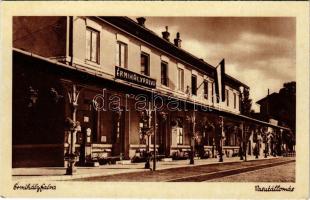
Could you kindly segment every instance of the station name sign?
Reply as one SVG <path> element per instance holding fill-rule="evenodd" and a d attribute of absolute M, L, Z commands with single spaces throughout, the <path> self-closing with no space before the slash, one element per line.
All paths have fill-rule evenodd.
<path fill-rule="evenodd" d="M 156 88 L 156 80 L 140 74 L 133 72 L 123 68 L 115 66 L 115 77 L 119 79 L 134 83 L 144 86 L 152 88 Z"/>

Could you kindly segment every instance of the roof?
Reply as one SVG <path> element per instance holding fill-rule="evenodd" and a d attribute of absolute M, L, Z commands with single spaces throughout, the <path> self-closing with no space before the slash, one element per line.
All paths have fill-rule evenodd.
<path fill-rule="evenodd" d="M 126 32 L 154 46 L 183 61 L 197 69 L 204 72 L 211 77 L 215 77 L 216 72 L 216 68 L 210 64 L 206 62 L 185 50 L 176 46 L 172 43 L 166 40 L 159 36 L 151 30 L 145 27 L 140 25 L 133 20 L 127 17 L 109 17 L 103 16 L 98 18 L 109 23 Z M 249 86 L 226 74 L 224 79 L 226 83 L 236 87 L 242 86 L 249 89 Z"/>
<path fill-rule="evenodd" d="M 279 93 L 275 93 L 275 92 L 271 94 L 266 96 L 263 98 L 257 101 L 256 103 L 261 105 L 262 103 L 268 100 L 277 96 L 278 94 Z"/>

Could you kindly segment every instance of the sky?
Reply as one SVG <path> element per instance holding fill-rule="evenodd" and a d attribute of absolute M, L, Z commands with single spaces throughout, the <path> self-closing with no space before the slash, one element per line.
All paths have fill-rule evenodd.
<path fill-rule="evenodd" d="M 225 69 L 226 73 L 241 81 L 250 87 L 250 97 L 252 100 L 252 109 L 259 113 L 259 106 L 255 102 L 267 95 L 268 87 L 271 93 L 277 92 L 282 88 L 284 83 L 296 80 L 296 69 L 295 62 L 296 42 L 295 37 L 296 33 L 295 24 L 295 18 L 285 17 L 146 17 L 145 26 L 153 31 L 160 36 L 167 26 L 170 33 L 170 41 L 173 42 L 177 32 L 180 32 L 180 37 L 182 41 L 182 48 L 187 51 L 202 59 L 213 66 L 217 66 L 224 57 L 225 61 Z"/>

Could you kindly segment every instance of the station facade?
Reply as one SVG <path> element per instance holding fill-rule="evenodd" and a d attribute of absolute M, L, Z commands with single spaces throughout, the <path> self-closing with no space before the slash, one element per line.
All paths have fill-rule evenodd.
<path fill-rule="evenodd" d="M 181 48 L 182 41 L 179 32 L 172 40 L 167 26 L 160 37 L 146 27 L 144 18 L 138 18 L 137 22 L 127 17 L 73 17 L 13 17 L 13 24 L 13 139 L 13 167 L 48 166 L 65 166 L 64 158 L 74 144 L 74 152 L 78 157 L 79 165 L 91 161 L 112 157 L 128 160 L 138 156 L 142 156 L 147 147 L 153 148 L 155 143 L 157 155 L 179 159 L 185 158 L 194 150 L 195 156 L 203 158 L 216 157 L 220 154 L 227 157 L 253 155 L 280 155 L 283 150 L 282 139 L 289 129 L 264 122 L 244 116 L 240 112 L 243 90 L 250 90 L 247 85 L 226 74 L 221 77 L 219 84 L 216 68 Z M 144 133 L 145 119 L 148 123 L 149 135 Z M 219 86 L 222 90 L 222 99 L 217 99 Z M 73 134 L 70 128 L 72 124 L 78 128 Z"/>

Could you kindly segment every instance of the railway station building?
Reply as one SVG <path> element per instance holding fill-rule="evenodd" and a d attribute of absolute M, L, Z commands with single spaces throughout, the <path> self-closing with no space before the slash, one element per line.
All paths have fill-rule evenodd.
<path fill-rule="evenodd" d="M 192 154 L 199 158 L 243 156 L 256 154 L 262 156 L 280 155 L 284 151 L 281 137 L 292 130 L 288 128 L 257 120 L 241 114 L 243 92 L 251 90 L 246 84 L 225 73 L 225 60 L 219 61 L 219 66 L 213 66 L 183 49 L 181 33 L 171 36 L 167 26 L 160 37 L 145 25 L 145 18 L 141 17 L 136 20 L 126 17 L 108 17 L 56 16 L 54 17 L 13 17 L 13 104 L 12 163 L 13 167 L 54 166 L 65 166 L 69 153 L 77 156 L 77 164 L 81 165 L 90 162 L 104 163 L 105 159 L 113 157 L 122 160 L 131 160 L 142 156 L 148 147 L 152 152 L 155 146 L 157 155 L 164 158 L 185 159 Z"/>

